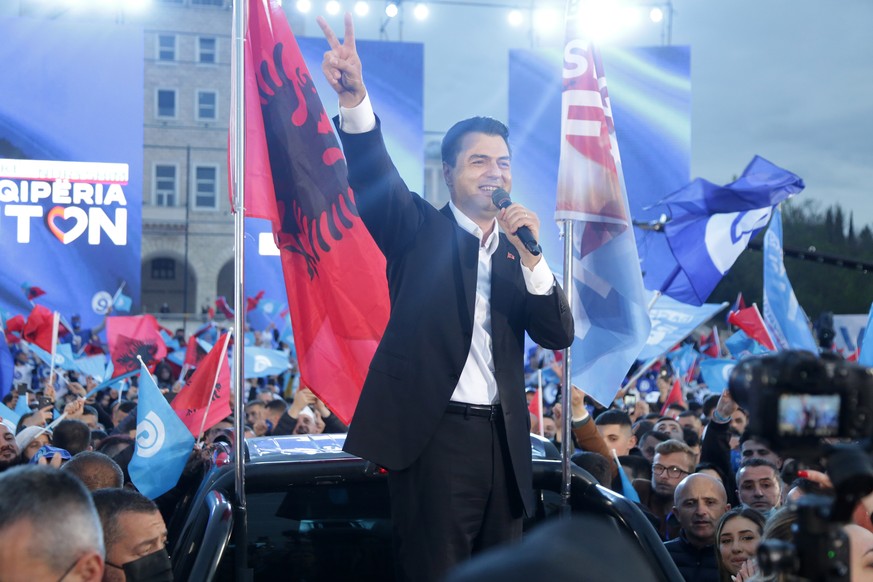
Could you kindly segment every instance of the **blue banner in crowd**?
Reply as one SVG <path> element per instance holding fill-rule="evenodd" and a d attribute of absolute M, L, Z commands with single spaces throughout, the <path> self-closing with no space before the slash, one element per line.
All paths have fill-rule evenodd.
<path fill-rule="evenodd" d="M 869 367 L 873 367 L 873 304 L 871 307 L 863 337 L 861 341 L 860 352 L 858 359 L 859 364 Z"/>
<path fill-rule="evenodd" d="M 818 354 L 818 346 L 812 333 L 810 323 L 803 309 L 798 302 L 784 265 L 783 252 L 783 237 L 781 209 L 777 207 L 773 213 L 770 225 L 764 238 L 764 282 L 763 293 L 764 305 L 763 316 L 777 348 L 807 350 L 814 354 Z"/>
<path fill-rule="evenodd" d="M 26 315 L 32 307 L 21 286 L 25 282 L 46 292 L 34 300 L 68 317 L 80 313 L 83 328 L 95 328 L 111 304 L 123 281 L 133 304 L 139 304 L 141 268 L 141 224 L 143 145 L 143 81 L 144 45 L 142 29 L 131 25 L 81 21 L 14 18 L 0 20 L 0 61 L 5 65 L 0 80 L 0 216 L 0 253 L 6 258 L 0 280 L 0 309 Z"/>
<path fill-rule="evenodd" d="M 735 360 L 719 359 L 708 359 L 700 362 L 700 373 L 703 380 L 710 392 L 715 393 L 722 393 L 727 387 L 730 374 L 737 363 Z"/>
<path fill-rule="evenodd" d="M 769 353 L 768 349 L 750 337 L 744 331 L 739 330 L 725 340 L 724 345 L 732 356 L 738 360 L 750 355 L 755 355 Z"/>
<path fill-rule="evenodd" d="M 649 311 L 652 327 L 646 344 L 639 356 L 639 360 L 649 360 L 664 354 L 690 334 L 698 326 L 704 323 L 726 307 L 728 303 L 716 304 L 705 304 L 698 306 L 684 304 L 667 296 L 660 296 L 653 307 Z"/>

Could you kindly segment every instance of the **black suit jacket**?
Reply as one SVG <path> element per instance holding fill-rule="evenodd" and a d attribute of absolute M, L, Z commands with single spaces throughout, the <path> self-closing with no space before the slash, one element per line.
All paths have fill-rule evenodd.
<path fill-rule="evenodd" d="M 373 131 L 362 134 L 339 133 L 347 159 L 349 180 L 361 218 L 384 255 L 391 306 L 387 328 L 373 358 L 345 444 L 345 450 L 392 470 L 402 470 L 414 462 L 434 433 L 455 388 L 471 348 L 479 240 L 459 226 L 448 206 L 439 211 L 408 189 L 389 158 L 378 125 Z M 521 270 L 519 253 L 503 234 L 492 260 L 491 319 L 495 373 L 504 416 L 513 470 L 528 514 L 532 507 L 532 485 L 528 411 L 524 388 L 524 334 L 526 329 L 534 341 L 549 349 L 562 349 L 572 343 L 574 327 L 566 296 L 557 284 L 550 295 L 538 296 L 527 293 Z"/>

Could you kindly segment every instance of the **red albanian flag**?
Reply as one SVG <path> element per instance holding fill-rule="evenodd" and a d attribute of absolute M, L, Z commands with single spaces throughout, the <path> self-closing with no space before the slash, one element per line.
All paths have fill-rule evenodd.
<path fill-rule="evenodd" d="M 146 314 L 137 316 L 113 316 L 107 318 L 107 335 L 109 352 L 114 365 L 113 378 L 137 369 L 141 366 L 136 356 L 140 356 L 147 367 L 152 371 L 155 365 L 167 355 L 166 345 L 160 333 L 160 327 L 154 316 Z"/>
<path fill-rule="evenodd" d="M 229 338 L 228 334 L 224 334 L 203 359 L 180 392 L 171 402 L 171 406 L 195 438 L 202 436 L 202 432 L 214 426 L 231 414 L 231 378 L 227 355 L 227 349 Z"/>
<path fill-rule="evenodd" d="M 387 323 L 389 307 L 384 258 L 359 217 L 354 194 L 348 186 L 345 160 L 308 70 L 278 0 L 249 0 L 249 20 L 245 46 L 245 182 L 247 215 L 270 220 L 280 253 L 302 383 L 310 387 L 346 424 L 350 422 L 373 355 Z M 233 134 L 240 128 L 231 128 L 231 143 Z"/>

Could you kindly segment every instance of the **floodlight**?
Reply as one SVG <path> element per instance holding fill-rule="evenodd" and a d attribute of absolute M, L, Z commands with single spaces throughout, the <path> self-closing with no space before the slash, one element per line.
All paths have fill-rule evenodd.
<path fill-rule="evenodd" d="M 399 11 L 398 5 L 391 1 L 385 8 L 385 13 L 388 18 L 392 18 L 396 17 Z"/>
<path fill-rule="evenodd" d="M 419 21 L 427 19 L 429 15 L 429 9 L 426 3 L 419 3 L 415 5 L 413 12 L 414 17 Z"/>
<path fill-rule="evenodd" d="M 329 0 L 325 6 L 326 12 L 330 15 L 337 15 L 341 11 L 341 7 L 340 3 L 336 0 Z"/>
<path fill-rule="evenodd" d="M 507 20 L 510 25 L 514 27 L 518 27 L 522 24 L 524 19 L 523 15 L 521 11 L 517 9 L 511 9 L 507 16 Z"/>
<path fill-rule="evenodd" d="M 362 17 L 366 16 L 369 12 L 370 8 L 369 3 L 363 0 L 358 0 L 354 6 L 354 11 L 357 16 Z"/>
<path fill-rule="evenodd" d="M 310 12 L 312 7 L 311 0 L 297 0 L 296 5 L 296 9 L 301 13 L 305 14 Z"/>
<path fill-rule="evenodd" d="M 660 7 L 656 7 L 651 9 L 649 16 L 650 20 L 654 23 L 659 23 L 663 21 L 664 15 L 663 11 Z"/>

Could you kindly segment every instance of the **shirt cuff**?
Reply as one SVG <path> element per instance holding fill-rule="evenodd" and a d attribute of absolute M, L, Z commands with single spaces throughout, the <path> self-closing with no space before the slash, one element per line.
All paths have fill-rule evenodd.
<path fill-rule="evenodd" d="M 544 255 L 532 271 L 523 264 L 521 266 L 523 276 L 527 290 L 531 295 L 549 295 L 551 294 L 555 284 L 554 276 L 547 264 Z"/>
<path fill-rule="evenodd" d="M 346 108 L 339 105 L 340 127 L 344 132 L 350 134 L 356 134 L 365 133 L 372 130 L 376 127 L 376 119 L 368 93 L 365 96 L 361 103 L 352 108 Z"/>

